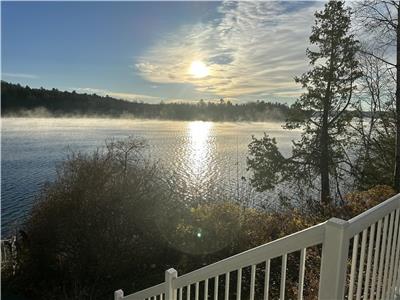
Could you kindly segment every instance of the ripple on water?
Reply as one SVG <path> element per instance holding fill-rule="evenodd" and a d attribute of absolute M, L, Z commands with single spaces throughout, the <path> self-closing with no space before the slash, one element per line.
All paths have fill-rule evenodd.
<path fill-rule="evenodd" d="M 247 147 L 252 135 L 261 136 L 265 130 L 272 136 L 276 136 L 282 150 L 288 152 L 292 137 L 297 137 L 299 132 L 285 132 L 278 123 L 229 123 L 193 122 L 104 119 L 65 119 L 3 118 L 2 123 L 2 141 L 1 184 L 2 192 L 1 196 L 2 234 L 7 236 L 22 221 L 31 208 L 38 192 L 45 182 L 54 180 L 56 173 L 55 165 L 65 159 L 70 150 L 87 152 L 103 145 L 105 139 L 132 136 L 145 138 L 149 144 L 145 155 L 153 161 L 160 161 L 166 169 L 175 174 L 177 187 L 186 193 L 186 199 L 191 200 L 207 197 L 209 189 L 218 184 L 226 188 L 235 187 L 237 180 L 246 174 L 246 165 Z"/>

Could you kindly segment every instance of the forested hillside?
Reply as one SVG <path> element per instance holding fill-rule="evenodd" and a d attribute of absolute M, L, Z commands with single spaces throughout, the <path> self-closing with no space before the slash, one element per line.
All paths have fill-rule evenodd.
<path fill-rule="evenodd" d="M 12 115 L 23 116 L 31 115 L 30 112 L 35 111 L 47 112 L 51 115 L 56 116 L 70 116 L 77 115 L 94 116 L 98 115 L 103 116 L 117 117 L 129 115 L 138 118 L 154 118 L 178 120 L 244 121 L 259 121 L 284 120 L 289 112 L 289 107 L 284 104 L 260 101 L 242 104 L 233 104 L 229 101 L 224 101 L 222 98 L 218 103 L 212 102 L 208 102 L 201 100 L 195 104 L 187 103 L 167 103 L 151 104 L 139 102 L 132 102 L 94 94 L 82 94 L 74 92 L 60 91 L 56 89 L 49 90 L 41 88 L 37 89 L 1 81 L 1 100 L 2 116 Z"/>

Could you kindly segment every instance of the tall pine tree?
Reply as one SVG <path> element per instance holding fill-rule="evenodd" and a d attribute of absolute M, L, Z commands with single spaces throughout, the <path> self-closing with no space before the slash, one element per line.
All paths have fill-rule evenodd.
<path fill-rule="evenodd" d="M 352 94 L 355 88 L 354 82 L 361 76 L 356 58 L 358 43 L 350 32 L 351 12 L 344 6 L 344 2 L 331 0 L 325 6 L 323 11 L 315 13 L 315 21 L 310 38 L 311 47 L 306 51 L 312 68 L 296 80 L 307 91 L 298 98 L 293 107 L 295 112 L 287 122 L 286 127 L 291 129 L 296 128 L 303 128 L 301 140 L 294 144 L 292 157 L 282 162 L 282 158 L 278 160 L 272 158 L 277 156 L 277 148 L 269 138 L 256 139 L 249 145 L 250 155 L 248 159 L 248 167 L 254 171 L 251 181 L 260 191 L 263 181 L 263 186 L 272 186 L 280 181 L 297 180 L 309 185 L 319 185 L 321 203 L 326 204 L 331 203 L 332 181 L 336 182 L 335 187 L 340 193 L 339 182 L 341 174 L 338 168 L 345 155 L 342 138 L 346 135 L 346 123 L 348 115 L 348 109 L 352 100 Z M 262 178 L 262 174 L 267 174 L 268 172 L 262 172 L 262 168 L 274 173 L 282 173 L 268 178 Z M 266 185 L 265 181 L 276 180 Z M 260 149 L 265 149 L 265 151 L 260 153 Z M 279 168 L 275 165 L 279 163 Z"/>

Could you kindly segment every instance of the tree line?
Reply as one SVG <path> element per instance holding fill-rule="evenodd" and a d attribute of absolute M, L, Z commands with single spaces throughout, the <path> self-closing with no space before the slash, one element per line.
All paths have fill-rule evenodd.
<path fill-rule="evenodd" d="M 166 103 L 152 104 L 140 102 L 131 102 L 124 100 L 117 99 L 107 96 L 101 96 L 94 94 L 82 94 L 74 92 L 60 91 L 56 89 L 32 88 L 28 86 L 24 87 L 18 84 L 14 84 L 3 81 L 1 83 L 2 98 L 1 107 L 3 116 L 12 115 L 26 115 L 35 111 L 37 112 L 44 111 L 54 116 L 76 115 L 91 116 L 108 116 L 112 117 L 131 116 L 137 118 L 184 120 L 234 121 L 258 121 L 285 120 L 290 108 L 285 104 L 261 101 L 237 104 L 221 99 L 217 102 L 208 102 L 201 100 L 194 104 L 188 103 Z"/>

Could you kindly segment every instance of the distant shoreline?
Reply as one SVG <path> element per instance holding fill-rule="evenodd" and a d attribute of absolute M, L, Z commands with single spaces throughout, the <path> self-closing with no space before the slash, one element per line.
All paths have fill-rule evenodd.
<path fill-rule="evenodd" d="M 206 101 L 202 99 L 193 102 L 167 103 L 162 102 L 153 104 L 136 101 L 130 101 L 92 94 L 83 94 L 72 91 L 60 91 L 56 89 L 32 88 L 2 81 L 1 86 L 1 102 L 2 116 L 16 116 L 26 117 L 35 116 L 48 117 L 81 116 L 88 117 L 97 116 L 117 118 L 134 118 L 188 121 L 198 120 L 220 122 L 254 121 L 253 122 L 285 121 L 292 109 L 286 104 L 261 101 L 242 103 L 233 103 L 222 98 L 217 101 Z"/>
<path fill-rule="evenodd" d="M 157 118 L 146 118 L 138 116 L 123 115 L 119 116 L 101 115 L 78 115 L 80 114 L 72 115 L 74 114 L 66 115 L 37 115 L 33 113 L 31 114 L 19 114 L 7 113 L 5 114 L 1 114 L 1 119 L 53 119 L 99 119 L 122 120 L 126 120 L 149 121 L 157 121 L 180 122 L 203 122 L 226 123 L 284 123 L 286 120 L 279 120 L 275 119 L 267 120 L 221 120 L 199 119 L 179 119 Z"/>

